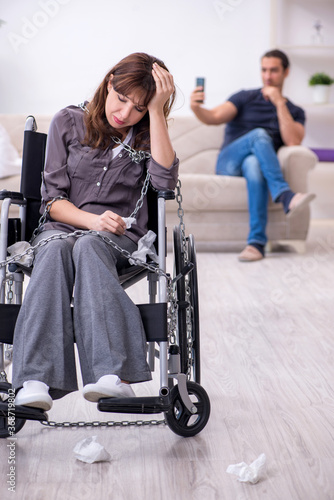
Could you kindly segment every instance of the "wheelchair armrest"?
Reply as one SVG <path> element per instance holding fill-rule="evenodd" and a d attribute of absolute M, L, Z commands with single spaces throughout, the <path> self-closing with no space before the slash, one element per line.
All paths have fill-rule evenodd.
<path fill-rule="evenodd" d="M 174 190 L 157 190 L 157 194 L 158 198 L 163 198 L 166 200 L 170 200 L 175 199 L 175 194 Z"/>
<path fill-rule="evenodd" d="M 24 201 L 24 197 L 22 193 L 18 192 L 9 191 L 5 189 L 1 189 L 3 190 L 0 190 L 0 200 L 9 199 L 7 198 L 11 199 L 12 203 L 20 202 Z"/>

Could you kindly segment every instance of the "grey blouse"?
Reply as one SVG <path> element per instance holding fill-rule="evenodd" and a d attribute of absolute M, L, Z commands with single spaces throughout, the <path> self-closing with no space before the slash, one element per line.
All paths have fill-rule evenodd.
<path fill-rule="evenodd" d="M 46 203 L 56 197 L 61 196 L 65 197 L 78 208 L 94 214 L 102 214 L 105 210 L 110 210 L 123 217 L 128 217 L 132 212 L 141 194 L 141 189 L 146 176 L 146 168 L 150 172 L 152 185 L 158 189 L 175 189 L 178 177 L 178 168 L 179 162 L 175 155 L 173 163 L 169 169 L 158 164 L 152 157 L 144 160 L 139 164 L 132 162 L 123 146 L 116 148 L 109 147 L 105 150 L 95 149 L 81 144 L 85 136 L 84 111 L 78 106 L 69 106 L 58 112 L 54 117 L 50 125 L 48 136 L 45 166 L 41 191 L 42 197 L 41 214 L 44 210 Z M 143 205 L 136 215 L 137 222 L 125 234 L 136 242 L 147 232 L 147 203 L 145 198 Z M 54 229 L 71 232 L 77 229 L 69 225 L 54 221 L 50 217 L 43 226 L 43 230 Z M 135 134 L 135 130 L 130 142 L 132 146 Z"/>

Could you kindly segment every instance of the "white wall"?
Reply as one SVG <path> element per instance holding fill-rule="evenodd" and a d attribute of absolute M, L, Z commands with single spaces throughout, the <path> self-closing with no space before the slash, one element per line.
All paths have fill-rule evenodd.
<path fill-rule="evenodd" d="M 89 99 L 108 70 L 123 57 L 134 51 L 145 51 L 163 59 L 174 76 L 178 94 L 174 114 L 189 115 L 189 95 L 194 86 L 196 76 L 206 76 L 206 103 L 209 107 L 221 103 L 232 93 L 240 89 L 260 86 L 260 57 L 270 46 L 270 0 L 0 0 L 0 19 L 6 22 L 0 26 L 0 113 L 52 114 L 64 106 Z M 333 107 L 325 109 L 315 108 L 307 109 L 308 114 L 307 133 L 304 144 L 311 146 L 333 147 L 334 128 Z M 287 95 L 296 103 L 303 104 L 311 99 L 311 92 L 307 85 L 307 75 L 300 74 L 300 61 L 292 58 L 292 67 L 286 86 Z"/>
<path fill-rule="evenodd" d="M 270 2 L 266 0 L 70 0 L 0 0 L 0 18 L 6 22 L 0 29 L 0 56 L 2 69 L 0 75 L 0 113 L 53 113 L 62 107 L 89 98 L 110 67 L 131 52 L 144 51 L 163 59 L 174 76 L 178 92 L 178 98 L 174 114 L 190 115 L 189 95 L 194 86 L 195 76 L 206 76 L 207 106 L 219 104 L 231 93 L 243 87 L 260 86 L 259 58 L 269 46 L 270 34 L 269 12 Z"/>

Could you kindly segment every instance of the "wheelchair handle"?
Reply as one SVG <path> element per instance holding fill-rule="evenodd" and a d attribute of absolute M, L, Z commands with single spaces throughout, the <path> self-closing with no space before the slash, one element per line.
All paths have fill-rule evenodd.
<path fill-rule="evenodd" d="M 185 276 L 190 272 L 193 270 L 194 266 L 195 265 L 191 262 L 189 262 L 189 263 L 185 265 L 181 271 L 172 281 L 172 283 L 174 283 L 178 281 L 180 279 Z"/>

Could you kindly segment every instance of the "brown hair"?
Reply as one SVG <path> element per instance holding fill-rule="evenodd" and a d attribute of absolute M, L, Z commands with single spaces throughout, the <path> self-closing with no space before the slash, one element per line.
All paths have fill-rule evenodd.
<path fill-rule="evenodd" d="M 86 134 L 83 143 L 94 148 L 106 149 L 112 142 L 111 135 L 121 138 L 121 134 L 109 124 L 105 114 L 105 103 L 108 92 L 107 88 L 111 75 L 113 75 L 112 84 L 115 91 L 120 94 L 126 96 L 138 91 L 141 95 L 141 103 L 146 107 L 156 92 L 156 87 L 154 79 L 152 75 L 152 65 L 155 62 L 168 71 L 168 69 L 162 61 L 154 57 L 144 53 L 133 53 L 123 59 L 109 71 L 97 89 L 91 102 L 87 105 L 89 113 L 85 115 Z M 144 149 L 149 149 L 149 128 L 150 124 L 148 110 L 136 126 L 136 135 L 134 147 L 136 148 L 140 147 Z M 165 104 L 163 110 L 166 121 L 175 100 L 175 90 Z"/>
<path fill-rule="evenodd" d="M 280 59 L 284 70 L 288 69 L 290 65 L 289 59 L 288 58 L 286 54 L 280 50 L 276 49 L 274 49 L 267 52 L 263 55 L 261 59 L 265 57 L 268 58 L 272 57 Z"/>

